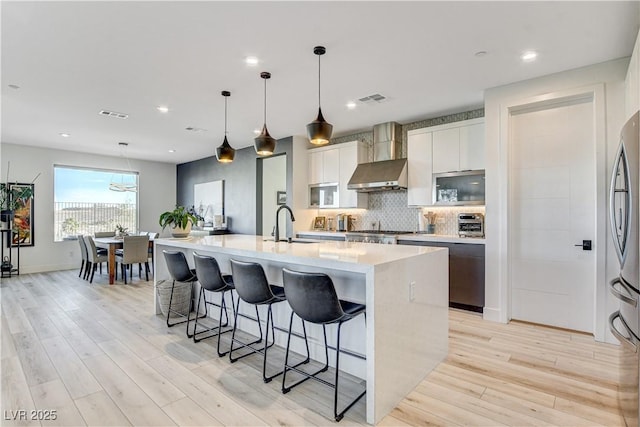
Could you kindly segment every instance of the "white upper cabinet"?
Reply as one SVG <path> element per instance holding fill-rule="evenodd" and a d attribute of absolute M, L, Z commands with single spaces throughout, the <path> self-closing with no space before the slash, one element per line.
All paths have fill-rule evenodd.
<path fill-rule="evenodd" d="M 433 173 L 439 173 L 459 170 L 460 144 L 460 132 L 459 128 L 454 128 L 433 132 Z"/>
<path fill-rule="evenodd" d="M 484 169 L 485 165 L 484 142 L 484 118 L 457 122 L 432 128 L 433 136 L 433 173 L 453 172 L 458 171 Z"/>
<path fill-rule="evenodd" d="M 309 170 L 309 184 L 315 184 L 338 183 L 339 208 L 366 208 L 368 205 L 368 195 L 347 189 L 347 185 L 356 168 L 359 163 L 363 163 L 367 161 L 367 148 L 365 143 L 360 141 L 350 142 L 312 149 L 308 150 Z"/>
<path fill-rule="evenodd" d="M 485 128 L 484 123 L 479 123 L 468 126 L 462 127 L 460 129 L 460 149 L 459 147 L 460 170 L 477 170 L 485 168 L 485 149 L 484 136 Z"/>
<path fill-rule="evenodd" d="M 408 165 L 407 163 L 408 183 L 407 194 L 409 206 L 416 206 L 432 205 L 432 148 L 433 134 L 425 129 L 419 129 L 408 132 L 407 147 Z"/>
<path fill-rule="evenodd" d="M 407 145 L 408 169 L 408 192 L 407 197 L 409 206 L 428 206 L 433 204 L 433 174 L 459 171 L 484 169 L 485 165 L 484 140 L 484 119 L 480 118 L 413 130 L 408 132 Z"/>
<path fill-rule="evenodd" d="M 321 149 L 313 149 L 308 151 L 309 169 L 309 184 L 332 183 L 337 183 L 339 180 L 339 158 L 340 156 L 339 149 L 335 148 L 325 148 Z"/>

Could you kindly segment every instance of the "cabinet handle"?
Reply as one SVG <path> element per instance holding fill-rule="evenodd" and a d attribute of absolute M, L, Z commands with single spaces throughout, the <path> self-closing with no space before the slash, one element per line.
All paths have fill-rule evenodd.
<path fill-rule="evenodd" d="M 634 352 L 637 352 L 637 345 L 633 337 L 633 333 L 629 332 L 628 328 L 625 323 L 623 318 L 621 318 L 620 312 L 616 311 L 610 315 L 609 320 L 609 328 L 612 333 L 623 345 L 627 345 L 634 349 Z M 615 327 L 614 322 L 618 317 L 622 324 L 629 334 L 630 336 L 628 337 L 624 335 Z"/>
<path fill-rule="evenodd" d="M 609 284 L 609 289 L 612 294 L 617 298 L 625 303 L 629 304 L 633 307 L 637 307 L 637 299 L 632 297 L 634 293 L 620 278 L 616 278 L 611 280 Z M 619 290 L 616 287 L 617 284 L 626 291 L 627 295 L 624 294 Z"/>

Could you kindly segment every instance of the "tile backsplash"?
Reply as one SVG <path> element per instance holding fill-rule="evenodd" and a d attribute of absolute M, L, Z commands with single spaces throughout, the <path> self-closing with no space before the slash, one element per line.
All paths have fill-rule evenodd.
<path fill-rule="evenodd" d="M 355 226 L 357 230 L 377 229 L 378 221 L 382 230 L 407 231 L 420 231 L 424 230 L 424 223 L 420 224 L 423 213 L 432 212 L 436 214 L 436 221 L 435 234 L 457 235 L 457 215 L 462 212 L 477 213 L 485 213 L 485 206 L 425 207 L 407 207 L 407 192 L 403 190 L 393 191 L 375 192 L 369 194 L 369 209 L 361 209 L 318 210 L 317 214 L 333 218 L 340 213 L 352 214 L 356 219 Z M 335 227 L 335 220 L 332 225 Z"/>

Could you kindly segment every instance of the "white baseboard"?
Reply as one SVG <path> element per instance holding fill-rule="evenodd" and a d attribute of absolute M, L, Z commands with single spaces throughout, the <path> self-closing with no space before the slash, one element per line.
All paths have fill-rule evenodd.
<path fill-rule="evenodd" d="M 79 271 L 80 267 L 76 261 L 75 263 L 51 265 L 42 265 L 20 266 L 20 273 L 23 274 L 40 273 L 53 271 L 77 269 Z"/>
<path fill-rule="evenodd" d="M 508 322 L 502 320 L 502 314 L 500 310 L 492 308 L 484 307 L 483 310 L 483 320 L 486 320 L 501 323 L 506 323 Z"/>

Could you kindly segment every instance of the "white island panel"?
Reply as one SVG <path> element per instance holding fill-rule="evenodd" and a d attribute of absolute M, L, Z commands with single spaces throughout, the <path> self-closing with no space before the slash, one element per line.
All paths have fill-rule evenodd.
<path fill-rule="evenodd" d="M 161 251 L 165 249 L 184 251 L 191 266 L 193 251 L 215 256 L 223 271 L 230 272 L 229 259 L 251 260 L 262 264 L 270 281 L 281 284 L 283 266 L 299 271 L 322 272 L 331 275 L 340 298 L 367 303 L 366 323 L 363 318 L 348 322 L 343 328 L 342 347 L 356 354 L 366 354 L 366 360 L 346 354 L 341 355 L 341 369 L 366 380 L 367 393 L 366 397 L 367 423 L 375 424 L 394 408 L 448 353 L 448 249 L 441 248 L 328 241 L 320 243 L 292 243 L 267 241 L 261 236 L 233 235 L 193 237 L 186 239 L 155 239 L 156 259 L 154 281 L 158 282 L 169 278 Z M 317 360 L 324 360 L 320 336 L 321 329 L 309 325 L 311 357 Z M 273 305 L 275 325 L 287 327 L 290 310 L 287 303 Z M 257 330 L 250 322 L 239 322 L 239 327 L 252 334 Z M 335 328 L 328 328 L 330 346 L 335 344 Z M 276 333 L 276 343 L 283 345 L 286 338 L 283 333 Z M 302 342 L 293 350 L 301 353 Z M 157 300 L 155 313 L 160 313 Z M 329 359 L 336 359 L 331 351 Z"/>

